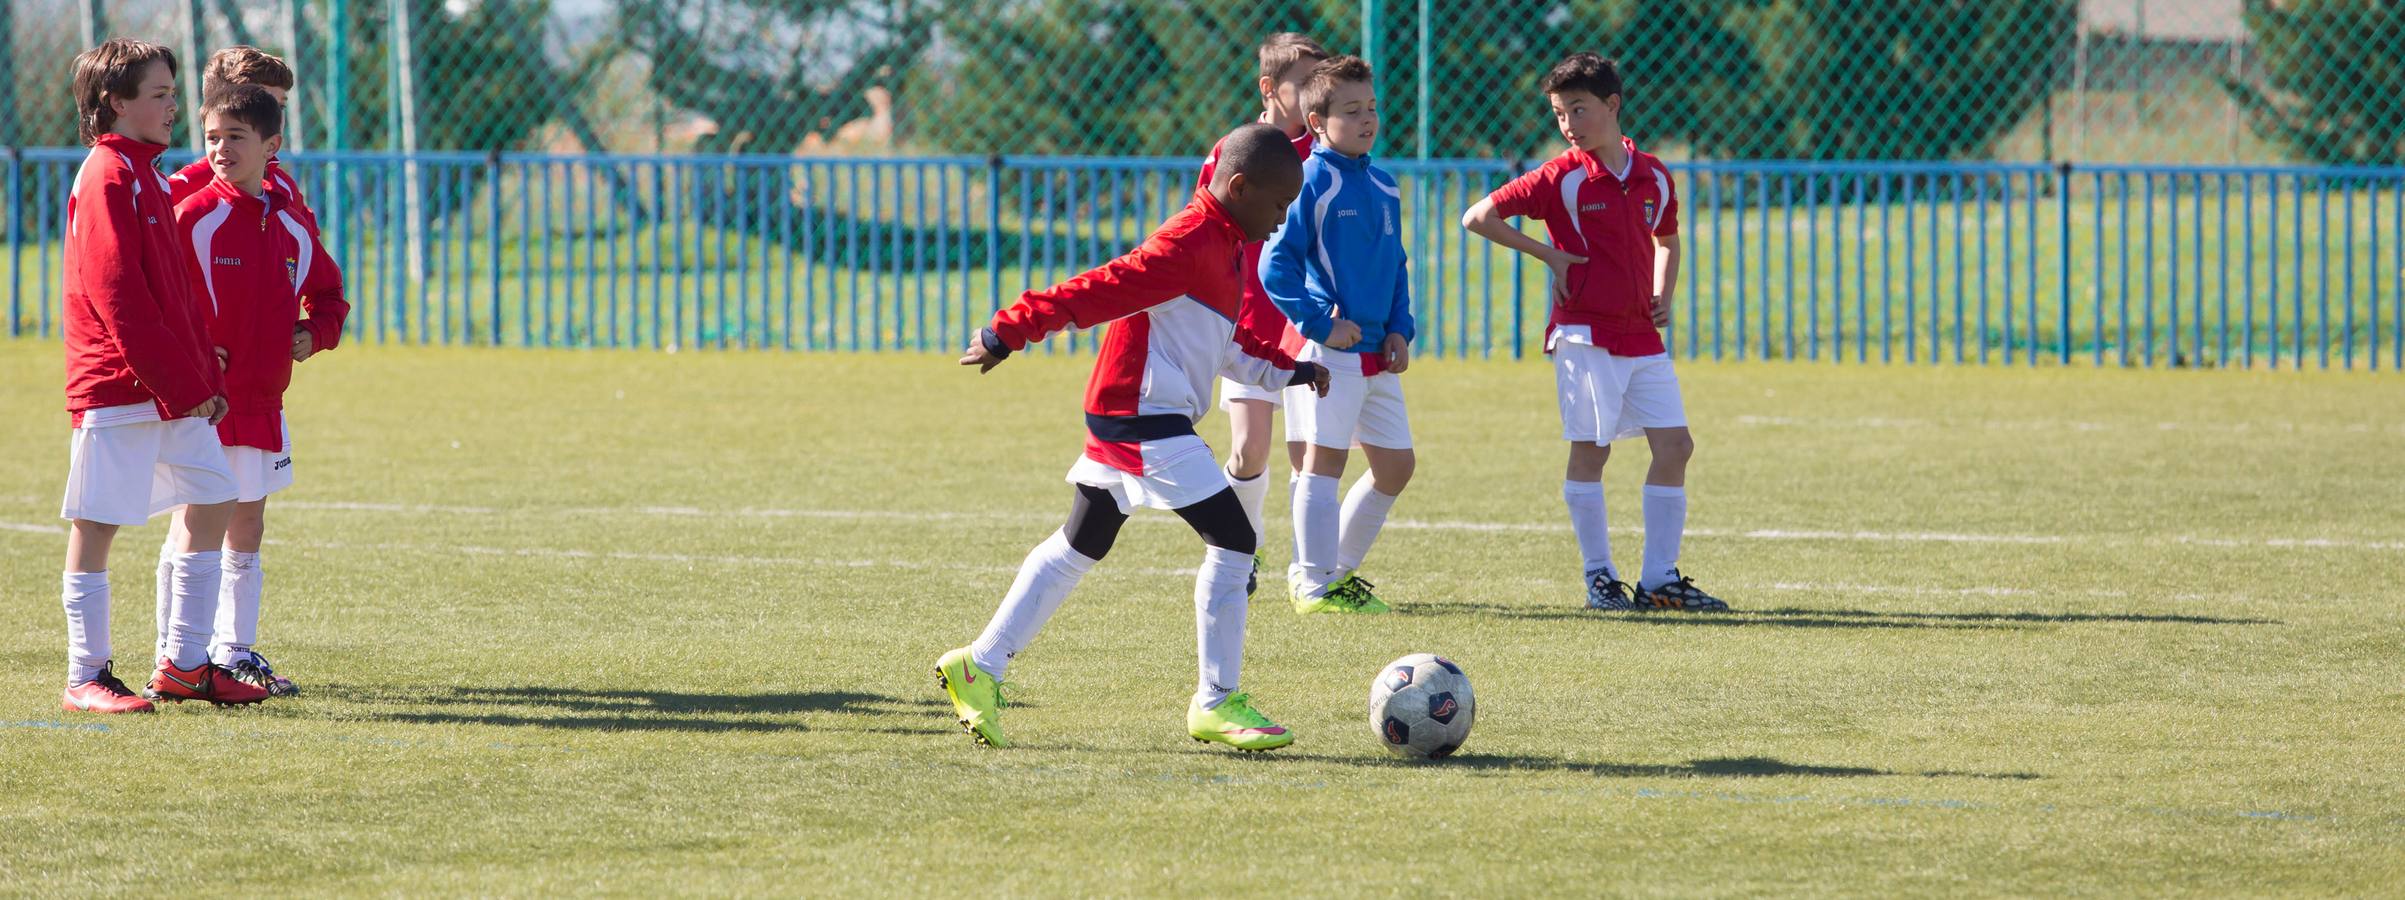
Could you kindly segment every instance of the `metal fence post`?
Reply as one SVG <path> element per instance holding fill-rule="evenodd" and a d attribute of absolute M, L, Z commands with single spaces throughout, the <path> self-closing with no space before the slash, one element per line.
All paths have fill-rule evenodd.
<path fill-rule="evenodd" d="M 22 335 L 22 254 L 24 219 L 24 207 L 21 181 L 22 155 L 18 146 L 8 146 L 6 152 L 8 169 L 6 178 L 9 201 L 9 250 L 8 269 L 10 302 L 9 335 L 14 338 Z"/>
<path fill-rule="evenodd" d="M 2057 224 L 2058 338 L 2060 363 L 2067 365 L 2072 361 L 2073 290 L 2071 191 L 2073 164 L 2067 160 L 2057 163 L 2056 203 Z"/>
<path fill-rule="evenodd" d="M 500 150 L 488 150 L 485 163 L 487 174 L 486 186 L 488 213 L 488 277 L 490 281 L 489 305 L 489 341 L 494 347 L 502 344 L 503 321 L 501 305 L 502 285 L 502 231 L 503 225 Z"/>

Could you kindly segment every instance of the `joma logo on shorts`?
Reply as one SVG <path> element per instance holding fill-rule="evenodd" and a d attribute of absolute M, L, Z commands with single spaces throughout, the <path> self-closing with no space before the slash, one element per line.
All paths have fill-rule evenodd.
<path fill-rule="evenodd" d="M 282 470 L 289 467 L 292 462 L 291 457 L 286 457 L 276 460 L 272 465 L 272 469 L 277 470 Z"/>

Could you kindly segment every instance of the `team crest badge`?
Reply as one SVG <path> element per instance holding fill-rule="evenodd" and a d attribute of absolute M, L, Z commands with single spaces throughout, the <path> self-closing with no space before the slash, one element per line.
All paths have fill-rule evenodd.
<path fill-rule="evenodd" d="M 285 261 L 286 265 L 288 280 L 292 282 L 297 290 L 299 286 L 298 279 L 298 261 L 296 257 L 288 257 Z"/>
<path fill-rule="evenodd" d="M 1649 198 L 1643 201 L 1642 210 L 1644 217 L 1648 222 L 1652 222 L 1656 220 L 1656 208 L 1657 200 Z"/>

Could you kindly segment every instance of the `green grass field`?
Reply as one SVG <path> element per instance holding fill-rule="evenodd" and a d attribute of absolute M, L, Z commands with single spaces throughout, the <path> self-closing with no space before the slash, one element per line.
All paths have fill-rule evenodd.
<path fill-rule="evenodd" d="M 955 726 L 926 668 L 980 629 L 1022 557 L 1065 513 L 1086 358 L 1028 356 L 979 379 L 934 356 L 343 349 L 303 365 L 291 399 L 301 481 L 272 503 L 263 647 L 307 693 L 247 710 L 187 706 L 108 720 L 59 712 L 58 497 L 67 462 L 55 344 L 0 341 L 0 669 L 0 894 L 541 894 L 2064 895 L 2374 895 L 2405 878 L 2405 490 L 2405 410 L 2391 376 L 1690 364 L 1681 372 L 1699 442 L 1685 569 L 1740 610 L 1718 617 L 1583 612 L 1563 514 L 1550 374 L 1541 363 L 1425 362 L 1408 376 L 1423 461 L 1366 573 L 1402 610 L 1383 619 L 1299 619 L 1266 591 L 1252 617 L 1246 688 L 1301 736 L 1288 751 L 1243 757 L 1187 741 L 1181 715 L 1192 682 L 1191 535 L 1168 514 L 1143 514 L 1013 672 L 1012 750 L 975 747 Z M 1388 760 L 1372 740 L 1362 704 L 1378 665 L 1413 650 L 1451 655 L 1478 685 L 1479 725 L 1460 757 L 1434 765 Z M 120 537 L 115 632 L 121 670 L 146 670 L 157 523 Z M 1615 521 L 1636 525 L 1640 444 L 1607 472 Z"/>

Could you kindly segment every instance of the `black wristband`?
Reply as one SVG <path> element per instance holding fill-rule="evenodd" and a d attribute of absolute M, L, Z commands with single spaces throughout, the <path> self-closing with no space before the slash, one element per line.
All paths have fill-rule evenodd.
<path fill-rule="evenodd" d="M 990 356 L 998 360 L 1005 359 L 1009 357 L 1013 351 L 1005 344 L 997 332 L 990 327 L 981 329 L 978 336 L 980 343 Z"/>
<path fill-rule="evenodd" d="M 1322 368 L 1319 364 L 1311 362 L 1297 362 L 1288 386 L 1303 386 L 1312 384 L 1316 381 L 1317 374 Z"/>

